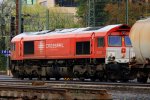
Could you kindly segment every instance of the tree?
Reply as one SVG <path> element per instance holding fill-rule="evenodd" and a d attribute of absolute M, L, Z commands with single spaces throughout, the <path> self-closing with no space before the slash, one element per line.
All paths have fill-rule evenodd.
<path fill-rule="evenodd" d="M 105 12 L 105 8 L 106 4 L 107 4 L 112 0 L 99 0 L 101 1 L 97 0 L 97 2 L 95 2 L 95 26 L 101 26 L 106 25 L 106 23 L 108 19 L 108 14 L 106 10 Z"/>
<path fill-rule="evenodd" d="M 88 0 L 79 0 L 76 2 L 79 2 L 79 6 L 77 8 L 77 17 L 79 18 L 79 22 L 82 23 L 82 26 L 87 26 L 87 19 L 88 15 L 87 17 L 88 13 L 88 4 L 87 6 Z"/>
<path fill-rule="evenodd" d="M 108 16 L 107 11 L 104 10 L 106 4 L 112 0 L 95 0 L 94 8 L 95 6 L 94 10 L 95 8 L 95 26 L 98 26 L 105 25 L 106 20 L 107 22 Z M 80 22 L 83 23 L 83 26 L 87 26 L 88 21 L 88 17 L 92 17 L 87 15 L 89 15 L 89 9 L 92 9 L 90 8 L 89 8 L 89 4 L 88 0 L 78 0 L 79 4 L 78 8 L 77 9 L 77 15 L 80 19 Z"/>
<path fill-rule="evenodd" d="M 126 22 L 125 18 L 126 14 L 126 5 L 125 1 L 121 1 L 120 3 L 110 3 L 106 5 L 105 10 L 106 11 L 108 12 L 109 16 L 109 21 L 108 19 L 107 24 L 108 24 L 124 23 L 125 24 Z M 148 16 L 149 13 L 150 15 L 150 12 L 147 11 L 150 11 L 150 6 L 147 5 L 150 5 L 150 3 L 146 3 L 141 1 L 137 1 L 135 2 L 129 2 L 129 12 L 128 10 L 129 14 L 129 21 L 128 21 L 130 26 L 132 26 L 135 22 L 136 21 L 144 17 Z"/>
<path fill-rule="evenodd" d="M 95 20 L 96 26 L 98 26 L 110 24 L 121 24 L 119 23 L 125 24 L 126 22 L 125 15 L 126 17 L 126 0 L 95 0 Z M 145 0 L 134 0 L 128 4 L 129 8 L 129 25 L 134 25 L 132 24 L 136 22 L 135 21 L 143 17 L 145 17 L 150 16 L 150 1 L 148 2 L 143 1 Z M 88 18 L 89 17 L 88 14 L 89 9 L 88 6 L 88 0 L 78 0 L 79 4 L 79 6 L 77 8 L 77 15 L 80 19 L 80 23 L 81 22 L 83 26 L 87 26 Z"/>
<path fill-rule="evenodd" d="M 5 50 L 6 48 L 6 42 L 7 42 L 9 41 L 5 41 L 5 37 L 8 36 L 9 36 L 10 30 L 10 16 L 11 16 L 13 11 L 15 7 L 15 3 L 11 0 L 4 0 L 0 2 L 0 45 L 1 43 L 0 50 L 0 70 L 2 70 L 6 69 L 6 64 L 5 60 L 6 62 L 6 58 L 5 56 L 1 54 L 1 50 Z"/>
<path fill-rule="evenodd" d="M 0 54 L 0 70 L 6 70 L 6 63 L 5 60 L 6 62 L 6 57 L 4 55 Z"/>
<path fill-rule="evenodd" d="M 24 5 L 23 7 L 22 14 L 23 12 L 24 24 L 24 30 L 27 31 L 32 31 L 45 30 L 47 26 L 48 23 L 49 29 L 63 28 L 80 27 L 80 24 L 77 23 L 75 19 L 75 16 L 73 14 L 65 13 L 68 11 L 63 11 L 66 9 L 61 9 L 58 7 L 54 7 L 49 9 L 45 7 L 38 4 L 32 6 Z"/>

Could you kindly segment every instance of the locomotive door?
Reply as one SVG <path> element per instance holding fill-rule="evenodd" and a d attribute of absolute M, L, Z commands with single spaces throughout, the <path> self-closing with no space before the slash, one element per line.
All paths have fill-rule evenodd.
<path fill-rule="evenodd" d="M 91 55 L 94 56 L 95 52 L 95 33 L 93 32 L 91 36 Z"/>

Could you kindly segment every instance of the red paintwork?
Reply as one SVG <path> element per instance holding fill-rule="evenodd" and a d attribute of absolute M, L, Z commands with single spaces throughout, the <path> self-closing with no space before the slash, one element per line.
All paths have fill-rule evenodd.
<path fill-rule="evenodd" d="M 83 58 L 105 58 L 106 56 L 106 47 L 108 47 L 108 36 L 111 35 L 124 35 L 120 32 L 124 31 L 128 31 L 126 33 L 126 35 L 130 35 L 129 34 L 130 27 L 126 25 L 118 25 L 118 26 L 100 31 L 87 31 L 83 33 L 83 31 L 74 33 L 62 34 L 56 34 L 50 35 L 52 34 L 36 35 L 22 35 L 14 37 L 11 42 L 16 44 L 16 48 L 15 51 L 11 51 L 11 60 L 16 60 L 33 59 L 64 59 Z M 91 54 L 87 55 L 76 55 L 76 42 L 80 42 L 83 41 L 90 41 L 91 45 L 90 50 Z M 24 55 L 23 52 L 23 41 L 34 41 L 34 54 L 30 55 Z M 104 47 L 97 47 L 97 38 L 100 37 L 104 37 L 105 41 L 105 43 Z M 129 28 L 127 29 L 121 29 L 122 26 L 126 26 Z M 123 47 L 125 46 L 123 42 Z"/>

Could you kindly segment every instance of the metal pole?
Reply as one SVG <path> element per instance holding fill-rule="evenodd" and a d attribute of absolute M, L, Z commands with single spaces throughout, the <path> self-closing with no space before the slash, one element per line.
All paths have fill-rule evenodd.
<path fill-rule="evenodd" d="M 16 0 L 16 34 L 20 34 L 21 32 L 21 15 L 22 5 L 21 7 L 22 3 L 22 0 Z"/>
<path fill-rule="evenodd" d="M 88 26 L 93 27 L 95 26 L 95 0 L 88 0 L 88 7 L 89 5 L 88 14 Z"/>
<path fill-rule="evenodd" d="M 21 14 L 22 6 L 22 0 L 19 0 L 19 24 L 18 31 L 20 35 L 21 31 L 21 19 L 22 15 L 21 17 L 22 13 Z"/>
<path fill-rule="evenodd" d="M 19 20 L 18 12 L 19 6 L 18 8 L 19 4 L 19 0 L 16 0 L 16 31 L 15 35 L 19 33 L 18 30 L 18 21 L 19 23 L 18 18 Z"/>
<path fill-rule="evenodd" d="M 118 14 L 117 19 L 117 23 L 120 23 L 120 18 L 119 20 L 120 16 L 120 0 L 118 0 Z"/>
<path fill-rule="evenodd" d="M 49 30 L 49 9 L 47 9 L 46 12 L 46 29 Z"/>
<path fill-rule="evenodd" d="M 128 26 L 128 0 L 126 0 L 126 23 Z"/>
<path fill-rule="evenodd" d="M 6 55 L 6 65 L 7 75 L 10 75 L 9 66 L 9 55 Z M 9 41 L 10 40 L 8 34 L 5 38 L 6 49 L 8 52 L 9 48 L 8 46 L 10 45 L 8 45 Z"/>

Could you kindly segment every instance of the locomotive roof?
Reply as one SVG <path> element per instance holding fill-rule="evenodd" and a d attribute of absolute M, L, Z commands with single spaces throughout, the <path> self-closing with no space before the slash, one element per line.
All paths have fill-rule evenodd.
<path fill-rule="evenodd" d="M 58 30 L 47 33 L 47 35 L 55 35 L 59 34 L 57 35 L 62 34 L 74 34 L 72 33 L 77 34 L 81 34 L 95 32 L 101 32 L 106 33 L 111 30 L 115 28 L 122 27 L 122 26 L 126 26 L 129 27 L 127 25 L 119 24 L 115 25 L 109 25 L 102 27 L 92 27 L 80 28 L 76 28 L 66 29 Z"/>
<path fill-rule="evenodd" d="M 62 29 L 48 30 L 36 32 L 25 32 L 14 37 L 15 38 L 19 38 L 29 36 L 37 36 L 44 35 L 42 36 L 46 35 L 45 36 L 49 35 L 47 36 L 52 35 L 58 35 L 63 34 L 61 35 L 65 34 L 63 35 L 67 34 L 65 35 L 70 34 L 78 34 L 93 33 L 91 32 L 99 33 L 97 32 L 107 34 L 107 32 L 114 30 L 116 31 L 116 27 L 117 29 L 123 26 L 124 27 L 125 25 L 125 28 L 130 28 L 129 26 L 122 24 L 117 24 L 115 25 L 109 25 L 102 27 L 93 27 L 79 28 Z"/>
<path fill-rule="evenodd" d="M 75 33 L 79 33 L 83 34 L 81 33 L 94 32 L 106 32 L 112 29 L 113 28 L 117 27 L 122 26 L 122 24 L 119 24 L 115 25 L 110 25 L 98 27 L 92 27 L 80 28 L 76 28 L 62 29 L 48 30 L 36 32 L 25 32 L 21 34 L 28 35 L 36 35 L 49 34 L 53 34 L 51 33 L 56 34 L 60 34 Z"/>

